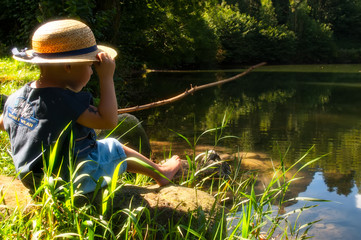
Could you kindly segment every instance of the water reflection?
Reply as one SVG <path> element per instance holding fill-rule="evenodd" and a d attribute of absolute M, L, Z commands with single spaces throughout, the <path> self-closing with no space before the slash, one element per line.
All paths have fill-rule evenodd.
<path fill-rule="evenodd" d="M 355 196 L 356 206 L 358 209 L 361 209 L 361 195 L 359 194 L 358 194 Z"/>
<path fill-rule="evenodd" d="M 329 173 L 325 173 L 323 174 L 324 178 L 324 181 L 327 186 L 327 190 L 330 192 L 335 192 L 339 195 L 342 195 L 347 196 L 352 193 L 352 189 L 354 186 L 354 172 L 353 172 L 349 174 Z"/>
<path fill-rule="evenodd" d="M 312 183 L 307 187 L 307 191 L 300 193 L 300 197 L 309 197 L 311 196 L 316 198 L 331 199 L 333 202 L 323 203 L 318 203 L 320 207 L 313 208 L 312 211 L 306 211 L 301 216 L 301 222 L 308 222 L 318 220 L 323 220 L 316 224 L 309 232 L 316 239 L 359 239 L 360 230 L 359 230 L 361 218 L 360 201 L 360 196 L 356 187 L 352 187 L 348 196 L 334 192 L 329 192 L 324 180 L 323 172 L 316 172 Z M 290 211 L 304 206 L 305 202 L 298 202 L 298 203 L 287 208 L 286 211 Z M 305 203 L 312 206 L 315 203 Z"/>
<path fill-rule="evenodd" d="M 220 142 L 225 146 L 240 149 L 245 152 L 264 152 L 274 159 L 280 159 L 280 153 L 288 153 L 285 157 L 289 164 L 295 162 L 314 145 L 306 160 L 310 160 L 325 154 L 328 154 L 310 168 L 317 169 L 320 173 L 309 172 L 307 180 L 294 193 L 311 197 L 320 197 L 343 203 L 341 204 L 324 204 L 309 216 L 314 220 L 319 217 L 325 219 L 324 225 L 318 225 L 320 231 L 338 231 L 357 238 L 358 227 L 354 227 L 356 221 L 360 224 L 360 215 L 361 196 L 355 193 L 361 192 L 361 103 L 360 84 L 361 76 L 359 72 L 360 66 L 337 66 L 328 71 L 323 68 L 317 69 L 313 66 L 310 71 L 306 69 L 295 71 L 293 67 L 282 66 L 276 71 L 266 70 L 252 73 L 241 79 L 221 86 L 199 92 L 173 104 L 141 112 L 135 114 L 143 121 L 151 140 L 166 140 L 175 143 L 180 139 L 168 129 L 173 129 L 192 139 L 194 132 L 199 133 L 219 125 L 223 118 L 225 111 L 232 112 L 232 117 L 224 134 L 240 136 L 239 141 L 231 140 Z M 147 76 L 144 87 L 134 102 L 140 104 L 173 96 L 182 92 L 192 84 L 199 85 L 231 76 L 230 72 L 203 72 L 199 73 L 153 73 Z M 203 140 L 204 145 L 214 143 L 214 135 Z M 337 219 L 330 214 L 341 214 Z M 319 236 L 315 239 L 328 239 Z"/>

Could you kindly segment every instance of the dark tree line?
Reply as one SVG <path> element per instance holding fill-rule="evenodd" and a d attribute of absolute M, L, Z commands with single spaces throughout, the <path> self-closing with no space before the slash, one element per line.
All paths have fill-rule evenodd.
<path fill-rule="evenodd" d="M 119 60 L 125 70 L 138 69 L 145 65 L 151 68 L 203 68 L 221 64 L 247 64 L 265 61 L 276 64 L 293 63 L 354 63 L 359 61 L 361 53 L 359 45 L 361 38 L 361 0 L 229 0 L 225 1 L 213 0 L 93 0 L 2 0 L 2 9 L 0 16 L 0 53 L 7 56 L 12 46 L 23 47 L 29 46 L 32 30 L 42 22 L 52 19 L 70 17 L 81 19 L 91 26 L 99 42 L 107 42 L 117 48 L 121 54 Z"/>

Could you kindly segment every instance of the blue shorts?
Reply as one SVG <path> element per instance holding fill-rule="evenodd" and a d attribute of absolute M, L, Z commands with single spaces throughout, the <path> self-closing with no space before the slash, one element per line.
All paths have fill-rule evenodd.
<path fill-rule="evenodd" d="M 118 174 L 119 175 L 126 171 L 127 167 L 126 157 L 127 157 L 121 144 L 119 141 L 113 138 L 106 138 L 108 139 L 98 140 L 97 143 L 97 148 L 86 157 L 78 160 L 76 165 L 81 167 L 77 170 L 74 185 L 85 194 L 86 193 L 93 192 L 95 189 L 98 181 L 100 177 L 104 177 L 105 181 L 102 182 L 102 186 L 107 185 L 111 179 L 116 168 L 121 163 Z"/>

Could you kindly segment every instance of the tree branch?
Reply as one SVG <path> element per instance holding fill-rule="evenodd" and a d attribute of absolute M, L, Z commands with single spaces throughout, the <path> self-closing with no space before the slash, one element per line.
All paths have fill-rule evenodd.
<path fill-rule="evenodd" d="M 232 77 L 218 81 L 206 84 L 200 86 L 196 86 L 192 87 L 184 92 L 174 97 L 154 102 L 138 106 L 130 107 L 128 108 L 118 109 L 118 114 L 125 113 L 133 112 L 147 109 L 164 105 L 173 102 L 177 101 L 181 99 L 190 94 L 192 94 L 197 91 L 207 88 L 219 85 L 235 80 L 247 74 L 253 70 L 266 64 L 265 62 L 252 66 L 245 71 Z"/>

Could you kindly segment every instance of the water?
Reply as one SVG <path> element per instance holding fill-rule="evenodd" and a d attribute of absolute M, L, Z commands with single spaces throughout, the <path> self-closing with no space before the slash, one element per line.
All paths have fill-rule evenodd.
<path fill-rule="evenodd" d="M 312 197 L 332 200 L 332 202 L 322 203 L 316 203 L 320 205 L 310 211 L 302 213 L 300 221 L 303 222 L 310 222 L 319 219 L 322 221 L 316 223 L 309 233 L 316 239 L 360 239 L 361 208 L 361 196 L 358 192 L 358 188 L 354 185 L 349 189 L 348 195 L 337 193 L 337 191 L 330 191 L 329 186 L 327 186 L 322 172 L 316 172 L 313 181 L 307 186 L 307 190 L 299 194 L 300 197 Z M 286 211 L 290 211 L 304 206 L 305 202 L 300 202 L 290 207 L 286 208 Z"/>
<path fill-rule="evenodd" d="M 175 146 L 181 139 L 168 129 L 172 129 L 192 139 L 194 132 L 199 133 L 220 124 L 226 111 L 232 111 L 232 116 L 224 135 L 237 135 L 240 140 L 223 141 L 222 145 L 234 151 L 238 148 L 246 152 L 261 152 L 267 154 L 274 159 L 279 159 L 281 153 L 287 153 L 286 158 L 288 163 L 295 162 L 313 146 L 305 161 L 327 154 L 304 173 L 303 185 L 292 190 L 294 195 L 332 200 L 330 203 L 319 203 L 320 206 L 303 214 L 300 223 L 323 219 L 315 224 L 309 233 L 317 239 L 359 239 L 361 223 L 361 96 L 361 65 L 313 65 L 311 66 L 266 66 L 238 80 L 216 87 L 198 92 L 173 104 L 140 112 L 135 114 L 142 120 L 151 140 L 167 141 Z M 191 85 L 201 85 L 237 74 L 237 70 L 226 70 L 228 71 L 173 73 L 150 73 L 142 86 L 136 102 L 140 104 L 173 96 L 182 92 Z M 285 209 L 289 211 L 313 203 L 299 202 Z M 214 140 L 213 136 L 202 138 L 201 144 L 212 144 Z"/>

